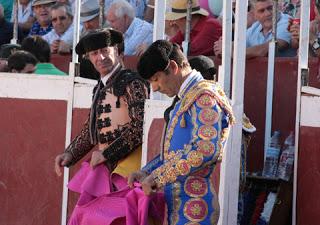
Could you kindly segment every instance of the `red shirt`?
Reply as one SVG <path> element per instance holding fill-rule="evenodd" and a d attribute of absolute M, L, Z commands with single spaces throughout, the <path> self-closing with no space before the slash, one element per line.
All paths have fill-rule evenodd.
<path fill-rule="evenodd" d="M 218 20 L 213 18 L 205 17 L 203 16 L 193 28 L 191 31 L 190 36 L 190 43 L 191 41 L 189 53 L 188 55 L 192 56 L 201 55 L 211 56 L 214 55 L 213 47 L 214 43 L 214 42 L 218 40 L 222 34 L 222 28 Z M 184 40 L 184 34 L 180 31 L 173 37 L 172 37 L 170 41 L 177 44 L 181 45 Z"/>

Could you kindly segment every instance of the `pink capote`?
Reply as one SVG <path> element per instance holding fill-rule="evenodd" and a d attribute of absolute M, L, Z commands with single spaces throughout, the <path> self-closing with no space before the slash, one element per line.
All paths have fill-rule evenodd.
<path fill-rule="evenodd" d="M 68 223 L 70 225 L 118 225 L 122 224 L 139 225 L 148 225 L 148 218 L 152 218 L 156 221 L 163 222 L 165 205 L 163 193 L 159 193 L 149 196 L 145 196 L 139 185 L 132 189 L 128 187 L 126 179 L 117 174 L 111 174 L 103 164 L 98 165 L 92 170 L 88 162 L 84 162 L 81 168 L 68 184 L 68 188 L 73 191 L 80 193 L 79 199 Z M 112 191 L 114 185 L 118 191 Z"/>

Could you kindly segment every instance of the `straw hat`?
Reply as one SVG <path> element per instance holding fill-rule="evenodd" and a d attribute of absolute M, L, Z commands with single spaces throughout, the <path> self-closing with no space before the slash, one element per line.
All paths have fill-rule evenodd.
<path fill-rule="evenodd" d="M 187 14 L 188 0 L 173 0 L 171 4 L 171 12 L 167 12 L 166 15 L 166 20 L 176 20 L 187 16 Z M 192 0 L 192 14 L 199 14 L 204 16 L 208 16 L 209 15 L 208 11 L 200 7 L 198 0 Z"/>
<path fill-rule="evenodd" d="M 81 5 L 80 20 L 81 22 L 85 22 L 89 21 L 98 16 L 99 16 L 99 12 L 100 8 L 98 1 L 99 0 L 84 0 Z"/>
<path fill-rule="evenodd" d="M 50 3 L 54 3 L 57 1 L 55 0 L 34 0 L 32 4 L 32 7 L 39 5 L 50 4 Z"/>

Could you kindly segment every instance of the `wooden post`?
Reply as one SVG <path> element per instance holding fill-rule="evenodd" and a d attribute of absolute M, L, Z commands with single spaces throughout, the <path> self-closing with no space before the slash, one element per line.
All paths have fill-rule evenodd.
<path fill-rule="evenodd" d="M 298 55 L 299 59 L 298 64 L 297 92 L 296 109 L 296 113 L 295 136 L 295 150 L 294 169 L 293 192 L 292 220 L 292 225 L 296 225 L 297 197 L 297 191 L 298 169 L 298 164 L 299 154 L 298 156 L 299 150 L 298 151 L 299 143 L 299 132 L 300 126 L 301 104 L 301 99 L 302 75 L 303 71 L 308 71 L 308 65 L 309 43 L 309 29 L 310 23 L 309 25 L 310 7 L 310 0 L 302 0 L 301 3 L 300 27 L 299 50 Z"/>
<path fill-rule="evenodd" d="M 14 14 L 13 16 L 14 20 L 13 33 L 13 37 L 10 42 L 12 44 L 17 44 L 18 36 L 18 0 L 16 0 L 14 1 L 13 10 Z"/>
<path fill-rule="evenodd" d="M 266 159 L 266 153 L 269 143 L 271 135 L 272 123 L 273 100 L 274 67 L 275 62 L 276 44 L 276 38 L 277 40 L 276 34 L 277 24 L 278 4 L 278 0 L 274 0 L 273 5 L 273 16 L 272 39 L 270 43 L 269 42 L 268 59 L 268 71 L 267 84 L 266 105 L 266 109 L 265 130 L 264 151 L 264 162 Z"/>
<path fill-rule="evenodd" d="M 219 71 L 219 82 L 222 86 L 227 96 L 230 98 L 231 78 L 231 67 L 232 37 L 232 0 L 226 0 L 224 1 L 223 2 L 223 19 L 222 40 L 222 55 L 221 74 Z"/>
<path fill-rule="evenodd" d="M 218 225 L 233 225 L 237 224 L 238 204 L 239 185 L 240 163 L 240 158 L 242 138 L 242 118 L 243 112 L 244 90 L 245 63 L 246 61 L 246 40 L 247 8 L 247 1 L 244 1 L 240 4 L 236 4 L 236 8 L 234 48 L 234 53 L 233 58 L 236 59 L 233 63 L 232 98 L 232 105 L 235 117 L 236 117 L 236 124 L 232 127 L 229 140 L 228 140 L 226 148 L 223 153 L 220 180 L 221 183 L 219 192 L 221 196 L 219 198 L 221 207 L 221 211 Z"/>

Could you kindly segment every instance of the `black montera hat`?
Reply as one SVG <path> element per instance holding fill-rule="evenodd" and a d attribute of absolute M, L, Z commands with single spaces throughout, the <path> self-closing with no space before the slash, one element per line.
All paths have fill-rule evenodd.
<path fill-rule="evenodd" d="M 173 51 L 173 49 L 175 45 L 167 41 L 163 40 L 159 40 L 150 45 L 150 46 L 141 57 L 138 63 L 137 68 L 139 75 L 145 79 L 149 79 L 156 73 L 160 71 L 164 71 L 167 68 L 170 61 L 170 56 Z"/>
<path fill-rule="evenodd" d="M 113 45 L 119 44 L 123 42 L 123 36 L 121 32 L 111 29 L 105 29 L 97 31 L 91 32 L 86 35 L 82 38 L 80 40 L 75 49 L 77 54 L 82 55 L 88 52 L 103 48 L 110 46 L 115 46 Z"/>

